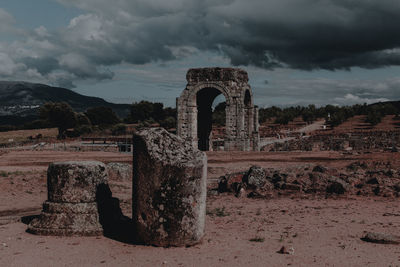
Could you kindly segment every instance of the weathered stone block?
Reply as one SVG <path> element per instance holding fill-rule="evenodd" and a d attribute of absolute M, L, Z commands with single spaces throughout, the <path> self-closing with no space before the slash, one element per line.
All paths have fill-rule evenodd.
<path fill-rule="evenodd" d="M 191 144 L 161 128 L 154 128 L 140 131 L 134 135 L 133 140 L 134 149 L 133 158 L 133 219 L 139 240 L 146 244 L 158 246 L 186 246 L 198 243 L 204 235 L 206 202 L 207 159 L 205 154 L 193 148 Z"/>
<path fill-rule="evenodd" d="M 36 234 L 66 236 L 75 235 L 85 235 L 89 236 L 102 234 L 103 230 L 99 220 L 98 207 L 96 201 L 98 186 L 107 184 L 107 177 L 105 165 L 101 162 L 89 161 L 84 162 L 67 162 L 51 163 L 48 169 L 48 200 L 43 205 L 43 210 L 39 217 L 31 222 L 28 227 L 28 232 Z"/>
<path fill-rule="evenodd" d="M 52 202 L 65 202 L 70 203 L 93 202 L 96 200 L 96 190 L 98 185 L 107 181 L 106 167 L 103 163 L 94 161 L 83 161 L 81 162 L 75 161 L 69 162 L 59 162 L 50 164 L 48 170 L 48 200 Z"/>

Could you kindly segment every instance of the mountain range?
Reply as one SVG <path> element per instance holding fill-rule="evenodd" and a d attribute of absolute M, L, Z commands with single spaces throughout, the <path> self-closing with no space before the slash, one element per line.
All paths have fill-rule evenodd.
<path fill-rule="evenodd" d="M 130 104 L 117 104 L 108 102 L 101 98 L 81 95 L 69 89 L 58 87 L 54 87 L 42 84 L 24 82 L 4 81 L 0 81 L 0 125 L 5 124 L 16 125 L 32 121 L 38 118 L 38 110 L 40 106 L 47 102 L 66 102 L 77 112 L 83 112 L 92 107 L 103 106 L 112 108 L 117 115 L 122 118 L 126 117 L 129 113 L 130 109 Z"/>

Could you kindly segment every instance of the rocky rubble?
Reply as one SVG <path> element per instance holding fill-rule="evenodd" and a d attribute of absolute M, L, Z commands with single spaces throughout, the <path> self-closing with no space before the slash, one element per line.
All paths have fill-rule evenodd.
<path fill-rule="evenodd" d="M 342 195 L 360 195 L 367 196 L 400 197 L 400 171 L 392 167 L 390 163 L 374 162 L 368 163 L 356 161 L 341 169 L 328 168 L 320 165 L 299 168 L 273 169 L 272 168 L 264 169 L 258 166 L 252 166 L 249 170 L 241 172 L 227 174 L 220 177 L 217 190 L 220 193 L 229 192 L 238 195 L 243 193 L 243 189 L 245 190 L 247 197 L 260 197 L 264 198 L 276 195 L 301 194 L 323 194 L 327 196 Z"/>
<path fill-rule="evenodd" d="M 383 150 L 397 152 L 400 145 L 400 131 L 375 131 L 373 132 L 366 132 L 339 134 L 323 134 L 308 136 L 287 141 L 280 143 L 276 143 L 268 145 L 262 148 L 263 151 L 341 151 L 354 150 L 358 151 L 369 150 Z"/>

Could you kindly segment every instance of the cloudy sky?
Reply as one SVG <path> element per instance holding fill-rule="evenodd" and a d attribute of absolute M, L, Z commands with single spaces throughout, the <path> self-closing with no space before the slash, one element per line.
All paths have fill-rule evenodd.
<path fill-rule="evenodd" d="M 174 106 L 176 98 L 186 86 L 185 74 L 191 67 L 236 66 L 248 71 L 256 103 L 260 106 L 280 105 L 334 104 L 343 105 L 400 99 L 400 0 L 180 0 L 1 0 L 0 5 L 0 80 L 19 80 L 42 83 L 69 88 L 83 94 L 102 97 L 112 102 L 127 103 L 143 100 L 162 102 L 168 106 Z"/>

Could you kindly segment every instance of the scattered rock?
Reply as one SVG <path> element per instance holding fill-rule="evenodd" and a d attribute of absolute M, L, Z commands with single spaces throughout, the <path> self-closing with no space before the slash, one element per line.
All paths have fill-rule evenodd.
<path fill-rule="evenodd" d="M 396 184 L 392 187 L 396 192 L 400 192 L 400 183 Z"/>
<path fill-rule="evenodd" d="M 241 188 L 238 193 L 237 196 L 238 198 L 242 198 L 246 197 L 246 192 L 244 188 Z"/>
<path fill-rule="evenodd" d="M 348 190 L 346 190 L 347 184 L 342 179 L 338 178 L 331 178 L 333 179 L 329 180 L 329 184 L 326 189 L 327 194 L 328 193 L 343 194 Z"/>
<path fill-rule="evenodd" d="M 366 184 L 372 184 L 376 185 L 380 183 L 379 182 L 378 179 L 374 177 L 375 178 L 372 178 L 368 180 L 367 180 Z"/>
<path fill-rule="evenodd" d="M 266 174 L 264 169 L 258 166 L 252 166 L 247 173 L 243 178 L 243 182 L 249 186 L 251 188 L 259 188 L 263 187 L 266 182 Z"/>
<path fill-rule="evenodd" d="M 298 184 L 296 184 L 286 183 L 282 185 L 281 188 L 281 189 L 286 190 L 296 191 L 300 191 L 302 190 L 302 186 Z"/>
<path fill-rule="evenodd" d="M 294 255 L 294 249 L 292 246 L 290 249 L 286 249 L 285 245 L 284 247 L 283 245 L 280 250 L 277 251 L 277 253 L 282 254 L 287 254 Z"/>
<path fill-rule="evenodd" d="M 377 187 L 373 188 L 373 190 L 372 190 L 375 195 L 380 195 L 378 194 L 382 191 L 381 190 L 379 186 L 375 186 Z"/>
<path fill-rule="evenodd" d="M 279 182 L 286 182 L 287 174 L 283 174 L 276 172 L 275 172 L 272 177 L 271 181 L 274 185 L 275 184 Z"/>
<path fill-rule="evenodd" d="M 247 194 L 248 199 L 249 198 L 262 199 L 264 199 L 270 198 L 274 195 L 270 192 L 264 192 L 256 191 L 252 191 Z"/>
<path fill-rule="evenodd" d="M 318 165 L 314 167 L 312 171 L 315 172 L 325 173 L 327 170 L 328 169 L 322 166 Z"/>
<path fill-rule="evenodd" d="M 400 237 L 394 235 L 381 233 L 367 232 L 364 237 L 361 238 L 361 240 L 368 242 L 376 243 L 381 244 L 400 244 Z"/>
<path fill-rule="evenodd" d="M 238 191 L 238 185 L 242 183 L 244 175 L 244 173 L 242 172 L 237 172 L 239 173 L 226 174 L 225 176 L 221 176 L 218 183 L 218 190 L 220 193 L 227 192 L 232 192 L 237 193 Z"/>

